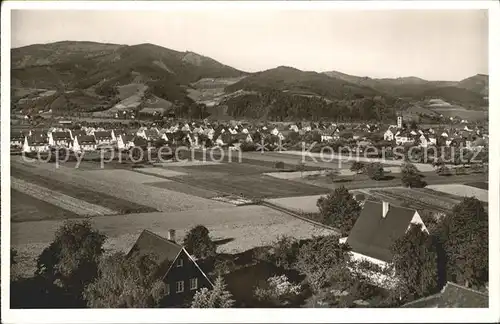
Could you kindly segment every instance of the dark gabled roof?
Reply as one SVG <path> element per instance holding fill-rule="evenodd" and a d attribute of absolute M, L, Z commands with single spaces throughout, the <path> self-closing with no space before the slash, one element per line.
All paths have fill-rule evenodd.
<path fill-rule="evenodd" d="M 52 134 L 52 138 L 55 140 L 71 140 L 71 136 L 70 132 L 53 132 Z"/>
<path fill-rule="evenodd" d="M 143 230 L 136 242 L 128 253 L 129 256 L 135 253 L 139 253 L 139 256 L 149 255 L 153 255 L 156 259 L 157 264 L 160 266 L 159 275 L 165 275 L 171 264 L 177 257 L 182 250 L 182 246 L 176 243 L 147 230 Z"/>
<path fill-rule="evenodd" d="M 112 130 L 115 136 L 123 135 L 127 133 L 126 132 L 124 129 L 114 129 Z"/>
<path fill-rule="evenodd" d="M 156 259 L 157 264 L 159 265 L 158 276 L 160 276 L 163 280 L 170 270 L 172 264 L 181 253 L 185 253 L 190 260 L 207 280 L 209 284 L 213 286 L 211 281 L 199 266 L 196 261 L 182 246 L 176 243 L 158 235 L 148 230 L 143 230 L 135 243 L 129 252 L 127 256 L 130 256 L 137 253 L 140 256 L 149 255 L 153 255 Z"/>
<path fill-rule="evenodd" d="M 19 131 L 15 132 L 11 132 L 11 137 L 10 135 L 11 141 L 16 140 L 24 140 L 25 135 L 21 132 Z"/>
<path fill-rule="evenodd" d="M 413 301 L 402 306 L 402 308 L 488 308 L 489 304 L 488 295 L 484 293 L 450 282 L 449 281 L 439 293 Z"/>
<path fill-rule="evenodd" d="M 390 205 L 386 217 L 382 217 L 382 203 L 370 201 L 366 201 L 360 215 L 350 233 L 348 237 L 347 242 L 353 251 L 377 259 L 388 262 L 392 261 L 392 256 L 391 247 L 397 239 L 404 235 L 415 213 L 415 210 L 392 205 Z"/>
<path fill-rule="evenodd" d="M 126 135 L 122 135 L 122 138 L 123 142 L 127 142 L 134 141 L 135 137 L 134 135 L 130 134 L 124 134 Z"/>
<path fill-rule="evenodd" d="M 148 145 L 148 141 L 145 139 L 139 136 L 135 136 L 133 140 L 134 145 L 137 146 L 146 146 Z"/>
<path fill-rule="evenodd" d="M 94 132 L 95 139 L 96 138 L 112 138 L 111 131 L 98 131 Z"/>
<path fill-rule="evenodd" d="M 32 131 L 31 130 L 31 134 L 35 136 L 47 137 L 47 132 L 44 130 L 37 129 Z M 28 135 L 27 133 L 26 135 Z"/>
<path fill-rule="evenodd" d="M 145 131 L 145 135 L 149 137 L 159 137 L 160 134 L 159 134 L 158 130 L 154 129 L 148 129 L 146 130 Z"/>
<path fill-rule="evenodd" d="M 32 146 L 43 145 L 48 145 L 48 141 L 47 137 L 38 135 L 32 135 L 34 136 L 29 136 L 27 137 L 28 143 L 28 145 Z"/>
<path fill-rule="evenodd" d="M 82 130 L 72 130 L 72 133 L 73 137 L 74 137 L 78 136 L 78 137 L 86 135 L 86 132 Z"/>
<path fill-rule="evenodd" d="M 85 145 L 92 144 L 96 144 L 95 137 L 91 135 L 79 135 L 76 137 L 79 144 L 83 144 Z"/>

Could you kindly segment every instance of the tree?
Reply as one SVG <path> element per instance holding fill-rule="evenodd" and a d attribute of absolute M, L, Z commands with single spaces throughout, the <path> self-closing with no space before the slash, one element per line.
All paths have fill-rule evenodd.
<path fill-rule="evenodd" d="M 348 235 L 354 224 L 359 216 L 362 207 L 359 204 L 344 186 L 337 188 L 326 196 L 320 197 L 317 202 L 317 205 L 319 209 L 321 218 L 323 219 L 323 223 L 333 226 L 339 229 L 343 235 Z"/>
<path fill-rule="evenodd" d="M 372 163 L 368 164 L 365 168 L 365 171 L 369 178 L 377 181 L 382 180 L 385 176 L 383 167 L 381 163 L 380 163 L 374 162 L 376 163 Z"/>
<path fill-rule="evenodd" d="M 191 308 L 231 308 L 235 302 L 232 298 L 232 294 L 226 290 L 226 286 L 221 276 L 216 279 L 214 286 L 212 290 L 206 289 L 208 288 L 203 288 L 196 292 L 193 298 Z"/>
<path fill-rule="evenodd" d="M 423 228 L 421 224 L 412 224 L 404 236 L 398 239 L 392 247 L 393 255 L 393 265 L 397 278 L 399 294 L 407 301 L 413 300 L 418 298 L 435 292 L 438 281 L 437 253 L 431 237 Z"/>
<path fill-rule="evenodd" d="M 75 222 L 67 221 L 56 232 L 54 241 L 47 247 L 43 251 L 37 260 L 37 268 L 35 274 L 44 279 L 50 284 L 54 283 L 63 288 L 73 296 L 79 298 L 82 294 L 84 287 L 89 283 L 94 280 L 97 274 L 98 265 L 98 261 L 103 252 L 103 245 L 107 236 L 92 228 L 90 221 Z"/>
<path fill-rule="evenodd" d="M 334 235 L 328 236 L 316 237 L 301 247 L 298 254 L 297 261 L 295 266 L 298 271 L 306 276 L 307 283 L 314 293 L 319 293 L 324 286 L 328 284 L 332 276 L 341 269 L 347 266 L 349 259 L 348 246 L 344 244 L 339 244 L 338 237 Z"/>
<path fill-rule="evenodd" d="M 446 166 L 444 164 L 440 166 L 436 169 L 437 174 L 441 176 L 450 176 L 452 174 L 450 169 Z"/>
<path fill-rule="evenodd" d="M 416 188 L 422 188 L 426 186 L 426 182 L 422 180 L 422 176 L 419 172 L 414 164 L 407 162 L 406 162 L 401 165 L 401 177 L 402 183 L 405 187 Z"/>
<path fill-rule="evenodd" d="M 365 166 L 365 164 L 363 162 L 355 161 L 351 164 L 350 171 L 357 173 L 359 173 L 364 170 Z"/>
<path fill-rule="evenodd" d="M 282 161 L 277 161 L 274 163 L 274 167 L 275 169 L 279 169 L 281 170 L 285 168 L 285 163 Z"/>
<path fill-rule="evenodd" d="M 166 286 L 158 275 L 159 266 L 156 261 L 156 256 L 150 255 L 146 255 L 142 256 L 135 254 L 129 257 L 122 253 L 118 252 L 100 260 L 97 279 L 85 288 L 83 295 L 87 303 L 87 306 L 93 308 L 138 308 L 157 307 L 160 301 L 166 292 Z"/>
<path fill-rule="evenodd" d="M 299 161 L 296 166 L 296 171 L 299 171 L 301 174 L 301 179 L 303 176 L 303 172 L 305 171 L 306 167 L 305 163 L 301 161 Z"/>
<path fill-rule="evenodd" d="M 296 239 L 289 236 L 280 236 L 272 245 L 270 252 L 271 252 L 270 258 L 273 263 L 277 266 L 286 269 L 291 269 L 296 261 L 298 252 L 300 248 L 299 242 Z"/>
<path fill-rule="evenodd" d="M 441 237 L 447 257 L 447 274 L 448 280 L 464 284 L 469 287 L 484 285 L 488 280 L 488 215 L 483 206 L 482 202 L 474 197 L 466 197 L 458 204 L 453 209 L 450 215 L 447 216 L 442 223 Z"/>
<path fill-rule="evenodd" d="M 294 303 L 294 302 L 301 293 L 301 284 L 292 284 L 284 274 L 280 276 L 274 276 L 269 278 L 262 287 L 257 287 L 254 292 L 254 294 L 260 302 L 261 301 L 265 306 L 278 307 L 282 307 L 289 306 Z"/>
<path fill-rule="evenodd" d="M 197 225 L 190 230 L 185 237 L 183 242 L 184 246 L 189 253 L 197 258 L 202 259 L 215 256 L 216 252 L 216 247 L 215 243 L 211 240 L 209 234 L 209 230 L 205 226 L 201 225 Z"/>
<path fill-rule="evenodd" d="M 332 183 L 335 182 L 336 177 L 339 175 L 339 171 L 335 170 L 329 170 L 326 174 L 326 175 L 330 180 Z"/>
<path fill-rule="evenodd" d="M 11 248 L 10 261 L 11 259 L 11 266 L 15 265 L 17 262 L 16 258 L 18 254 L 16 250 L 13 248 Z"/>

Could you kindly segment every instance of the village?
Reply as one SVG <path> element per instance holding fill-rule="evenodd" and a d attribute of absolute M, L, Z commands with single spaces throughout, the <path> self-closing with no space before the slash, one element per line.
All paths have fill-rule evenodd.
<path fill-rule="evenodd" d="M 411 10 L 284 10 L 268 7 L 261 11 L 236 10 L 237 4 L 223 12 L 190 11 L 178 4 L 166 10 L 116 11 L 113 4 L 104 10 L 11 10 L 10 55 L 8 89 L 10 123 L 4 140 L 11 145 L 1 173 L 9 186 L 2 199 L 9 233 L 2 243 L 7 275 L 9 320 L 25 309 L 162 309 L 160 321 L 186 321 L 199 308 L 293 309 L 330 308 L 321 321 L 343 321 L 337 314 L 364 314 L 367 308 L 470 308 L 490 316 L 497 282 L 489 279 L 496 263 L 491 260 L 495 201 L 495 176 L 494 133 L 490 126 L 488 10 L 422 11 L 412 15 Z M 267 315 L 246 317 L 227 310 L 237 320 L 273 320 Z M 292 321 L 319 321 L 306 314 Z M 413 322 L 435 312 L 417 312 Z M 274 318 L 287 323 L 286 309 Z M 395 321 L 385 309 L 382 321 Z M 47 322 L 64 320 L 50 313 Z M 86 320 L 87 310 L 72 319 Z M 215 321 L 203 311 L 200 320 Z M 130 315 L 125 321 L 140 320 Z"/>
<path fill-rule="evenodd" d="M 436 125 L 423 129 L 413 121 L 405 122 L 397 116 L 394 125 L 317 123 L 310 122 L 290 123 L 221 122 L 174 120 L 147 122 L 134 128 L 129 125 L 90 124 L 66 121 L 47 128 L 42 127 L 11 131 L 11 150 L 14 229 L 23 243 L 17 246 L 24 261 L 17 264 L 26 271 L 34 257 L 33 243 L 41 249 L 50 238 L 59 219 L 89 217 L 97 229 L 113 227 L 107 240 L 118 250 L 160 255 L 159 266 L 168 290 L 161 302 L 162 307 L 189 305 L 194 293 L 201 288 L 213 288 L 217 279 L 223 277 L 239 307 L 281 306 L 333 307 L 339 303 L 348 307 L 379 307 L 386 304 L 391 292 L 401 288 L 395 270 L 393 244 L 415 225 L 428 235 L 435 235 L 445 216 L 472 197 L 487 211 L 487 126 L 464 123 L 450 127 Z M 337 285 L 310 283 L 303 287 L 305 270 L 287 261 L 278 261 L 277 249 L 295 249 L 311 241 L 315 244 L 327 244 L 323 249 L 346 246 L 345 265 L 351 274 L 341 280 L 354 283 L 353 278 L 363 278 L 363 288 L 348 285 L 340 289 Z M 399 147 L 417 148 L 418 152 L 441 146 L 446 149 L 461 148 L 478 159 L 459 161 L 445 155 L 426 161 L 418 157 L 416 162 L 367 151 L 377 147 L 392 151 Z M 152 161 L 140 160 L 117 162 L 116 155 L 99 164 L 104 152 L 130 152 L 137 148 L 159 151 L 163 148 L 184 146 L 192 151 L 184 157 L 155 155 Z M 447 290 L 458 289 L 455 293 L 488 302 L 483 291 L 471 290 L 470 286 L 447 282 L 436 271 L 432 299 L 435 306 L 450 303 Z M 56 169 L 40 157 L 60 149 L 83 157 L 81 164 L 66 158 Z M 187 246 L 189 234 L 203 232 L 211 252 L 202 252 Z M 341 147 L 333 162 L 318 162 L 313 158 L 327 146 Z M 279 282 L 292 290 L 273 297 L 256 295 L 255 289 L 267 289 L 267 294 L 275 294 Z M 41 218 L 35 222 L 26 212 L 31 202 Z M 206 149 L 219 148 L 216 161 L 207 160 Z M 260 241 L 251 241 L 243 234 L 253 230 L 260 233 Z M 57 215 L 40 216 L 39 207 L 58 210 Z M 238 286 L 253 270 L 258 272 L 244 288 Z M 128 219 L 140 212 L 142 220 L 131 228 Z M 221 155 L 230 151 L 241 153 L 235 162 Z M 342 204 L 351 205 L 348 215 L 336 215 Z M 38 162 L 25 162 L 24 156 L 41 158 Z M 132 193 L 141 190 L 148 197 L 144 200 Z M 317 143 L 318 147 L 304 153 L 301 149 Z M 209 214 L 202 220 L 197 214 L 202 211 Z M 27 241 L 21 236 L 27 231 L 31 232 Z M 133 233 L 141 233 L 134 244 Z M 420 305 L 418 297 L 409 304 Z M 393 302 L 407 308 L 400 299 Z M 293 259 L 300 257 L 300 253 L 289 256 Z M 163 211 L 169 217 L 160 219 Z M 235 227 L 229 232 L 222 227 Z M 128 217 L 118 221 L 120 214 Z"/>
<path fill-rule="evenodd" d="M 436 125 L 420 129 L 415 120 L 403 125 L 403 116 L 399 116 L 396 124 L 388 126 L 384 131 L 383 125 L 371 124 L 359 125 L 339 124 L 324 122 L 314 123 L 306 122 L 275 125 L 271 123 L 243 123 L 236 121 L 231 123 L 200 121 L 176 121 L 171 118 L 157 126 L 155 122 L 148 122 L 136 129 L 120 122 L 120 128 L 111 128 L 97 124 L 92 126 L 79 125 L 65 126 L 66 120 L 47 129 L 27 128 L 11 132 L 11 147 L 13 151 L 20 150 L 25 153 L 34 152 L 48 152 L 50 147 L 66 148 L 76 152 L 96 150 L 103 147 L 113 147 L 119 150 L 129 149 L 135 146 L 142 146 L 146 143 L 164 145 L 183 143 L 195 148 L 218 146 L 238 149 L 243 143 L 264 143 L 275 146 L 281 143 L 286 143 L 293 147 L 302 141 L 324 143 L 340 142 L 350 146 L 364 147 L 373 146 L 383 141 L 386 147 L 413 145 L 423 148 L 434 146 L 460 146 L 472 150 L 480 150 L 488 146 L 488 132 L 487 125 L 470 125 L 465 121 L 457 125 Z"/>

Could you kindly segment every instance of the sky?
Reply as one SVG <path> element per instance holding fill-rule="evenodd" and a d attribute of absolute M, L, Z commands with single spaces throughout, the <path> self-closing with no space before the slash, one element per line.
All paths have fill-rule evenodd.
<path fill-rule="evenodd" d="M 382 77 L 396 77 L 415 76 L 430 80 L 459 80 L 481 73 L 488 74 L 488 18 L 486 10 L 387 10 L 381 11 L 340 10 L 285 10 L 281 9 L 217 11 L 207 9 L 196 11 L 191 10 L 154 12 L 146 11 L 16 10 L 12 12 L 11 45 L 15 47 L 66 40 L 103 42 L 131 45 L 145 43 L 151 43 L 179 51 L 192 51 L 212 58 L 222 63 L 247 72 L 255 72 L 285 65 L 303 70 L 321 72 L 334 70 L 359 76 Z"/>

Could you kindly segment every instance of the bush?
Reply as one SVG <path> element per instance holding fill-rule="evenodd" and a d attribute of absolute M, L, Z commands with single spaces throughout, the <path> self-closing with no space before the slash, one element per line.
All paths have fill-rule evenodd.
<path fill-rule="evenodd" d="M 274 168 L 277 169 L 281 169 L 281 170 L 285 168 L 285 163 L 282 161 L 277 161 L 276 163 L 275 161 Z"/>
<path fill-rule="evenodd" d="M 241 151 L 245 152 L 252 151 L 256 151 L 257 147 L 255 143 L 249 142 L 243 142 L 240 147 Z"/>
<path fill-rule="evenodd" d="M 256 288 L 254 293 L 257 298 L 267 306 L 276 307 L 281 307 L 288 306 L 294 303 L 294 302 L 301 293 L 301 286 L 290 283 L 285 274 L 280 276 L 274 276 L 268 279 L 264 286 Z"/>
<path fill-rule="evenodd" d="M 385 176 L 383 167 L 381 163 L 370 163 L 365 167 L 365 171 L 369 178 L 377 181 L 382 180 Z"/>

